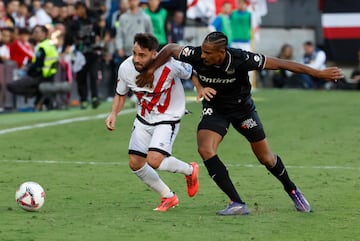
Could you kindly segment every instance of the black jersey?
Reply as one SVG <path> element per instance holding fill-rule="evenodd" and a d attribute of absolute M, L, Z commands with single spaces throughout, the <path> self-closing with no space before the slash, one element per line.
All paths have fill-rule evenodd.
<path fill-rule="evenodd" d="M 228 48 L 226 50 L 226 57 L 223 66 L 209 66 L 204 64 L 201 58 L 201 47 L 184 46 L 178 57 L 179 59 L 192 65 L 198 76 L 202 86 L 214 88 L 218 92 L 211 101 L 206 103 L 207 104 L 221 112 L 225 113 L 243 110 L 244 106 L 243 106 L 251 96 L 251 86 L 249 79 L 248 72 L 252 70 L 260 70 L 264 68 L 265 62 L 265 56 L 261 54 L 249 52 L 240 49 Z"/>

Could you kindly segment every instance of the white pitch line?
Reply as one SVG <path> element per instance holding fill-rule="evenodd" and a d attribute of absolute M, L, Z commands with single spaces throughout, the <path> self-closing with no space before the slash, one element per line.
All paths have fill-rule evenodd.
<path fill-rule="evenodd" d="M 58 121 L 41 123 L 37 124 L 18 127 L 0 130 L 0 135 L 25 130 L 36 128 L 41 128 L 78 122 L 105 118 L 109 114 L 99 114 L 94 116 L 86 116 L 60 120 Z M 5 163 L 10 163 L 8 162 L 17 163 L 27 163 L 50 164 L 65 164 L 88 165 L 128 165 L 128 162 L 97 162 L 75 161 L 67 161 L 45 160 L 0 160 L 0 162 Z M 287 168 L 308 169 L 333 169 L 356 170 L 360 170 L 360 167 L 333 166 L 294 166 L 288 165 Z M 262 165 L 244 164 L 227 164 L 227 166 L 240 167 L 254 168 L 263 167 Z M 125 109 L 118 114 L 122 115 L 134 112 L 137 110 L 135 109 Z"/>
<path fill-rule="evenodd" d="M 0 135 L 15 132 L 32 129 L 35 128 L 42 128 L 52 126 L 61 125 L 76 122 L 92 120 L 99 119 L 105 119 L 108 114 L 108 113 L 104 114 L 100 114 L 93 116 L 76 117 L 76 118 L 65 119 L 57 121 L 52 122 L 48 122 L 31 125 L 29 125 L 17 127 L 6 129 L 0 130 Z M 137 108 L 134 108 L 130 109 L 125 109 L 121 111 L 118 115 L 124 115 L 129 113 L 136 112 Z M 186 97 L 187 102 L 193 102 L 197 99 L 194 97 L 189 96 L 191 97 Z"/>
<path fill-rule="evenodd" d="M 32 129 L 35 128 L 42 128 L 52 126 L 61 125 L 76 122 L 92 120 L 99 119 L 105 119 L 108 114 L 108 113 L 104 114 L 100 114 L 93 116 L 76 117 L 76 118 L 65 119 L 57 121 L 52 122 L 48 122 L 31 125 L 29 125 L 17 127 L 6 129 L 0 130 L 0 135 L 15 132 Z M 134 108 L 130 109 L 125 109 L 121 111 L 118 115 L 124 115 L 129 113 L 136 112 L 137 108 Z M 186 101 L 189 102 L 194 102 L 196 99 L 196 97 L 188 96 L 190 97 L 186 97 Z"/>
<path fill-rule="evenodd" d="M 87 165 L 110 166 L 123 166 L 128 165 L 127 158 L 125 162 L 107 162 L 85 161 L 69 161 L 47 160 L 0 160 L 0 163 L 11 163 L 38 164 L 48 164 L 71 165 Z M 340 170 L 338 169 L 347 170 L 360 170 L 360 167 L 340 166 L 302 166 L 288 165 L 287 168 L 290 169 L 324 169 L 333 170 L 331 169 Z M 226 164 L 227 166 L 232 167 L 258 168 L 263 168 L 263 166 L 259 164 L 260 165 L 250 164 Z"/>
<path fill-rule="evenodd" d="M 91 116 L 86 116 L 73 118 L 60 120 L 58 121 L 41 123 L 30 125 L 23 126 L 12 128 L 0 130 L 0 135 L 15 132 L 32 129 L 37 128 L 42 128 L 52 126 L 62 125 L 77 122 L 92 120 L 99 119 L 105 119 L 108 114 L 97 114 L 99 115 Z M 135 109 L 125 109 L 119 113 L 119 115 L 123 115 L 134 112 L 137 110 Z"/>

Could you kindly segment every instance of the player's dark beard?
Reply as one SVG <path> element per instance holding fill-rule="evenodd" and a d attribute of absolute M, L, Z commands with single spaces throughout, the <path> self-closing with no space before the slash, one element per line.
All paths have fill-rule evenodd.
<path fill-rule="evenodd" d="M 134 64 L 135 69 L 140 73 L 141 73 L 147 70 L 147 67 L 145 66 L 140 67 L 142 68 L 137 68 Z"/>
<path fill-rule="evenodd" d="M 135 63 L 134 62 L 134 66 L 137 71 L 141 73 L 144 69 L 145 68 L 140 68 L 136 67 Z"/>
<path fill-rule="evenodd" d="M 137 72 L 141 73 L 147 70 L 149 65 L 149 63 L 148 63 L 144 65 L 143 64 L 141 69 L 137 68 L 136 67 L 134 62 L 134 66 Z"/>
<path fill-rule="evenodd" d="M 141 73 L 145 71 L 146 69 L 147 71 L 147 68 L 150 62 L 147 63 L 143 65 L 139 65 L 143 67 L 140 68 L 136 67 L 136 63 L 134 62 L 133 61 L 134 66 L 137 71 Z"/>

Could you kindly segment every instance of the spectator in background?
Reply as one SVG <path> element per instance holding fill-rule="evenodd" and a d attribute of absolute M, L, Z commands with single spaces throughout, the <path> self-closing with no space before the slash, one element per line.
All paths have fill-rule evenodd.
<path fill-rule="evenodd" d="M 248 9 L 248 4 L 247 0 L 238 0 L 237 3 L 237 9 L 232 12 L 230 16 L 230 20 L 232 35 L 232 42 L 230 46 L 234 48 L 239 48 L 247 51 L 251 51 L 252 28 L 251 17 L 251 13 Z"/>
<path fill-rule="evenodd" d="M 59 11 L 58 22 L 59 23 L 61 23 L 67 25 L 70 19 L 69 11 L 68 10 L 68 6 L 66 4 L 62 4 L 60 7 Z"/>
<path fill-rule="evenodd" d="M 119 20 L 121 15 L 128 10 L 129 6 L 129 4 L 128 0 L 119 0 L 118 10 L 116 11 L 112 14 L 111 23 L 111 27 L 112 35 L 115 36 L 116 34 L 116 28 L 117 30 L 120 26 L 120 24 Z"/>
<path fill-rule="evenodd" d="M 129 8 L 129 4 L 128 0 L 119 0 L 118 8 L 119 9 L 112 14 L 111 27 L 111 41 L 108 42 L 108 46 L 105 51 L 105 68 L 106 70 L 109 66 L 112 70 L 112 73 L 109 73 L 109 76 L 116 76 L 117 72 L 117 69 L 123 60 L 123 58 L 119 56 L 116 47 L 115 39 L 114 38 L 121 27 L 120 24 L 120 19 L 121 15 L 125 13 Z M 114 93 L 114 89 L 111 81 L 109 81 L 109 85 L 105 85 L 110 88 L 111 84 L 111 88 L 108 92 L 108 93 L 112 93 L 111 97 L 106 99 L 110 101 L 111 101 Z M 105 77 L 105 81 L 107 79 L 106 75 Z M 116 78 L 111 79 L 115 81 Z M 113 68 L 110 66 L 113 65 Z M 108 55 L 111 54 L 111 56 Z"/>
<path fill-rule="evenodd" d="M 181 11 L 178 10 L 174 12 L 174 14 L 172 20 L 167 23 L 167 27 L 168 41 L 170 43 L 182 43 L 180 42 L 184 41 L 184 13 Z"/>
<path fill-rule="evenodd" d="M 251 13 L 248 9 L 248 0 L 237 0 L 237 9 L 232 12 L 230 16 L 230 22 L 232 34 L 232 41 L 230 45 L 233 48 L 238 48 L 247 51 L 251 51 L 252 29 L 252 18 Z M 255 79 L 251 70 L 248 72 L 250 84 L 254 85 Z"/>
<path fill-rule="evenodd" d="M 102 73 L 102 81 L 100 84 L 100 94 L 102 94 L 102 97 L 106 98 L 107 101 L 112 101 L 114 94 L 114 88 L 116 84 L 116 71 L 118 66 L 114 63 L 113 55 L 115 51 L 115 45 L 114 41 L 111 36 L 111 31 L 107 30 L 104 36 L 101 40 L 102 52 L 102 59 L 101 63 Z"/>
<path fill-rule="evenodd" d="M 53 24 L 54 20 L 57 16 L 56 9 L 54 13 L 53 13 L 53 9 L 55 6 L 55 1 L 53 0 L 44 0 L 43 2 L 42 0 L 43 6 L 43 8 L 46 14 L 50 17 L 51 21 L 50 23 L 44 24 L 45 25 L 49 24 Z M 53 14 L 55 15 L 53 17 L 52 13 Z"/>
<path fill-rule="evenodd" d="M 52 3 L 47 3 L 46 8 L 42 6 L 42 1 L 38 0 L 32 0 L 32 3 L 34 15 L 29 19 L 29 26 L 30 28 L 34 28 L 37 25 L 45 25 L 52 24 L 52 19 L 49 12 L 48 12 Z"/>
<path fill-rule="evenodd" d="M 34 51 L 33 47 L 30 43 L 29 40 L 31 32 L 26 28 L 19 28 L 18 33 L 16 38 L 10 45 L 10 59 L 16 62 L 17 66 L 17 68 L 22 69 L 29 63 L 30 63 L 32 59 L 34 56 Z"/>
<path fill-rule="evenodd" d="M 186 14 L 186 18 L 189 19 L 194 20 L 197 26 L 208 26 L 210 22 L 210 20 L 214 18 L 215 16 L 215 6 L 214 1 L 204 0 L 193 0 L 187 2 Z"/>
<path fill-rule="evenodd" d="M 290 81 L 290 77 L 294 74 L 292 72 L 284 69 L 278 69 L 280 70 L 275 70 L 274 69 L 272 78 L 273 86 L 276 88 L 282 88 Z M 292 45 L 288 44 L 284 44 L 281 48 L 279 53 L 277 57 L 281 59 L 293 61 L 294 60 L 293 53 L 293 49 Z"/>
<path fill-rule="evenodd" d="M 61 68 L 63 74 L 62 77 L 66 77 L 65 78 L 61 80 L 65 80 L 65 79 L 70 83 L 72 83 L 73 78 L 71 62 L 71 50 L 70 46 L 66 46 L 65 39 L 66 32 L 66 28 L 65 24 L 61 23 L 57 23 L 54 27 L 54 28 L 51 34 L 51 40 L 52 42 L 56 47 L 59 54 L 59 58 L 60 70 Z"/>
<path fill-rule="evenodd" d="M 107 30 L 111 30 L 112 20 L 113 15 L 119 8 L 119 7 L 121 0 L 105 0 L 105 7 L 104 16 L 106 19 L 106 24 Z"/>
<path fill-rule="evenodd" d="M 100 14 L 98 23 L 95 29 L 94 29 L 96 37 L 95 39 L 95 43 L 98 45 L 101 45 L 101 41 L 102 43 L 104 36 L 105 38 L 105 34 L 107 31 L 106 24 L 106 20 L 105 15 L 101 15 Z"/>
<path fill-rule="evenodd" d="M 0 1 L 0 29 L 7 27 L 13 26 L 13 25 L 10 19 L 7 17 L 5 3 L 1 0 Z"/>
<path fill-rule="evenodd" d="M 92 5 L 89 8 L 93 11 L 95 11 L 98 16 L 104 17 L 105 21 L 105 27 L 106 25 L 106 16 L 108 15 L 106 15 L 108 11 L 106 1 L 105 2 L 100 0 L 95 0 L 97 1 L 94 1 Z"/>
<path fill-rule="evenodd" d="M 148 6 L 148 0 L 140 0 L 139 7 L 143 9 L 146 9 Z"/>
<path fill-rule="evenodd" d="M 167 14 L 168 16 L 167 10 L 161 7 L 160 4 L 160 0 L 148 0 L 148 7 L 144 9 L 144 11 L 150 18 L 152 23 L 153 29 L 154 34 L 157 39 L 159 42 L 159 49 L 160 49 L 165 45 L 167 44 L 167 36 L 166 32 Z"/>
<path fill-rule="evenodd" d="M 232 28 L 230 20 L 230 15 L 232 11 L 232 6 L 230 2 L 225 1 L 222 6 L 221 11 L 215 18 L 212 22 L 210 26 L 209 25 L 210 31 L 217 31 L 222 32 L 227 36 L 229 41 L 229 45 L 231 45 L 232 41 Z"/>
<path fill-rule="evenodd" d="M 120 16 L 119 23 L 120 23 L 119 28 L 116 29 L 116 35 L 115 39 L 118 57 L 123 60 L 131 55 L 132 53 L 133 40 L 136 33 L 153 33 L 153 28 L 152 23 L 150 17 L 146 14 L 144 12 L 139 6 L 139 0 L 128 0 L 129 3 L 129 9 L 124 13 Z M 126 2 L 127 0 L 121 0 Z"/>
<path fill-rule="evenodd" d="M 111 36 L 111 31 L 106 28 L 106 19 L 104 14 L 100 18 L 98 26 L 95 30 L 96 38 L 97 52 L 98 56 L 101 60 L 99 64 L 99 76 L 101 76 L 99 83 L 99 95 L 100 99 L 107 99 L 108 97 L 112 98 L 113 95 L 114 81 L 116 79 L 115 72 L 116 67 L 113 63 L 113 55 L 115 48 L 113 42 L 114 42 Z"/>
<path fill-rule="evenodd" d="M 0 47 L 0 62 L 4 63 L 10 60 L 10 46 L 13 40 L 14 32 L 14 28 L 10 27 L 6 27 L 1 30 L 1 42 Z"/>
<path fill-rule="evenodd" d="M 18 26 L 17 25 L 17 12 L 19 8 L 20 2 L 19 0 L 9 0 L 6 6 L 6 10 L 7 18 L 11 21 L 12 27 Z"/>
<path fill-rule="evenodd" d="M 31 15 L 31 12 L 30 7 L 23 2 L 21 2 L 19 6 L 19 8 L 17 14 L 17 21 L 16 26 L 22 28 L 29 28 L 29 23 L 28 21 Z M 29 32 L 30 34 L 30 29 Z"/>
<path fill-rule="evenodd" d="M 52 19 L 52 24 L 55 25 L 60 22 L 60 3 L 56 3 L 49 7 L 49 15 Z"/>
<path fill-rule="evenodd" d="M 31 97 L 36 96 L 35 103 L 34 103 L 37 110 L 42 110 L 42 101 L 43 97 L 39 90 L 39 86 L 41 82 L 52 82 L 57 71 L 58 57 L 58 53 L 56 48 L 51 42 L 48 38 L 49 33 L 47 28 L 43 25 L 37 25 L 33 30 L 33 39 L 37 42 L 37 46 L 35 51 L 35 55 L 30 65 L 28 66 L 27 75 L 19 80 L 8 83 L 7 86 L 8 90 L 14 94 L 18 95 L 22 95 L 27 97 Z M 48 102 L 44 102 L 48 109 L 52 109 L 51 103 L 47 101 Z"/>
<path fill-rule="evenodd" d="M 52 29 L 52 30 L 50 33 L 50 38 L 52 42 L 56 47 L 59 53 L 65 52 L 64 51 L 65 45 L 65 41 L 66 27 L 65 25 L 61 23 L 57 23 Z"/>
<path fill-rule="evenodd" d="M 175 11 L 171 22 L 170 20 L 167 25 L 168 41 L 169 43 L 173 43 L 184 44 L 184 13 L 181 11 Z M 194 86 L 192 80 L 190 79 L 181 79 L 182 84 L 184 89 L 187 90 L 194 90 Z"/>
<path fill-rule="evenodd" d="M 100 103 L 98 97 L 98 82 L 99 58 L 96 47 L 96 40 L 99 36 L 96 36 L 96 29 L 98 28 L 99 16 L 94 12 L 90 11 L 84 2 L 79 1 L 74 4 L 75 10 L 75 18 L 72 22 L 66 33 L 68 35 L 67 40 L 71 42 L 66 44 L 69 45 L 75 44 L 76 51 L 81 52 L 85 57 L 85 63 L 76 74 L 76 78 L 79 96 L 80 98 L 80 109 L 86 109 L 88 105 L 88 90 L 89 92 L 88 77 L 89 77 L 91 97 L 91 104 L 93 109 L 96 109 Z"/>
<path fill-rule="evenodd" d="M 313 68 L 318 70 L 322 70 L 326 68 L 326 55 L 324 51 L 320 49 L 315 47 L 314 43 L 310 41 L 307 41 L 303 43 L 304 54 L 301 62 L 306 65 Z M 324 80 L 317 78 L 315 78 L 309 75 L 303 74 L 299 74 L 301 75 L 298 75 L 302 81 L 304 89 L 319 89 L 323 88 L 326 82 Z"/>

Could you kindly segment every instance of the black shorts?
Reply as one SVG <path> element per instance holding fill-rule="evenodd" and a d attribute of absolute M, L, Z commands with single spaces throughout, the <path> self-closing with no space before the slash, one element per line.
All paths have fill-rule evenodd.
<path fill-rule="evenodd" d="M 204 129 L 213 131 L 224 137 L 227 133 L 230 124 L 241 134 L 246 137 L 249 142 L 256 142 L 262 140 L 266 137 L 262 124 L 255 108 L 249 111 L 245 114 L 241 114 L 235 112 L 231 114 L 224 114 L 217 111 L 213 108 L 205 105 L 203 105 L 202 117 L 198 126 L 198 130 Z"/>

